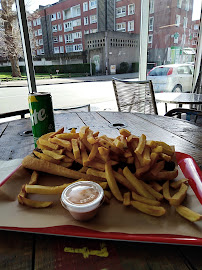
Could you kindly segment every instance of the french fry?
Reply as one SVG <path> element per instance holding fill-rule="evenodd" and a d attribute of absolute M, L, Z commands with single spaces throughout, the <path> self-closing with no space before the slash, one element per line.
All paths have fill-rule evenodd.
<path fill-rule="evenodd" d="M 125 167 L 123 170 L 123 173 L 124 175 L 137 191 L 139 194 L 147 198 L 153 199 L 153 196 L 147 191 L 139 180 L 139 179 L 136 178 L 131 172 L 128 168 L 129 167 Z"/>
<path fill-rule="evenodd" d="M 170 184 L 171 187 L 175 189 L 179 188 L 180 187 L 182 183 L 187 182 L 188 182 L 189 179 L 185 178 L 181 179 L 177 181 L 174 181 L 171 183 Z"/>
<path fill-rule="evenodd" d="M 140 167 L 136 169 L 135 175 L 138 177 L 140 177 L 143 173 L 147 172 L 150 168 L 150 165 L 145 165 L 147 166 Z"/>
<path fill-rule="evenodd" d="M 42 152 L 46 155 L 51 157 L 57 160 L 60 160 L 65 158 L 65 155 L 61 155 L 49 150 L 44 150 L 46 149 L 42 150 Z"/>
<path fill-rule="evenodd" d="M 88 161 L 92 161 L 96 156 L 98 152 L 98 144 L 97 143 L 93 144 L 93 145 L 88 158 Z"/>
<path fill-rule="evenodd" d="M 196 222 L 197 221 L 202 220 L 202 215 L 201 215 L 198 213 L 184 206 L 180 205 L 179 206 L 175 206 L 177 207 L 175 208 L 178 213 L 183 217 L 187 219 L 192 222 Z"/>
<path fill-rule="evenodd" d="M 50 138 L 49 141 L 49 142 L 54 144 L 58 146 L 58 147 L 60 146 L 65 148 L 70 151 L 72 150 L 71 143 L 69 141 L 57 138 L 58 137 L 52 137 L 54 138 Z"/>
<path fill-rule="evenodd" d="M 132 192 L 132 198 L 136 201 L 142 202 L 146 204 L 151 205 L 159 206 L 160 204 L 160 202 L 155 200 L 149 199 L 139 195 L 133 191 Z"/>
<path fill-rule="evenodd" d="M 46 146 L 50 148 L 55 150 L 59 149 L 59 145 L 51 142 L 42 138 L 39 138 L 38 141 L 40 145 Z"/>
<path fill-rule="evenodd" d="M 81 152 L 81 157 L 83 165 L 84 166 L 88 166 L 88 155 L 86 149 L 82 149 Z"/>
<path fill-rule="evenodd" d="M 123 205 L 125 206 L 129 206 L 130 204 L 130 192 L 125 192 L 123 195 Z"/>
<path fill-rule="evenodd" d="M 47 186 L 35 185 L 31 185 L 27 184 L 25 185 L 25 189 L 26 193 L 39 194 L 61 194 L 64 189 L 69 185 L 71 184 L 69 183 L 70 184 L 65 184 L 58 186 Z"/>
<path fill-rule="evenodd" d="M 89 129 L 87 135 L 87 141 L 91 144 L 95 144 L 98 140 L 94 138 L 93 133 L 94 132 Z"/>
<path fill-rule="evenodd" d="M 105 172 L 90 168 L 88 168 L 86 172 L 86 174 L 94 175 L 95 176 L 102 177 L 103 179 L 107 179 L 106 178 Z"/>
<path fill-rule="evenodd" d="M 182 183 L 180 188 L 178 192 L 176 193 L 175 194 L 175 195 L 171 197 L 169 201 L 170 205 L 179 206 L 182 202 L 185 199 L 188 187 L 186 184 Z"/>
<path fill-rule="evenodd" d="M 158 192 L 162 191 L 163 187 L 158 183 L 154 181 L 155 182 L 151 182 L 151 184 L 152 188 Z"/>
<path fill-rule="evenodd" d="M 104 147 L 98 147 L 98 151 L 102 160 L 105 162 L 107 162 L 109 159 L 109 149 L 108 149 Z"/>
<path fill-rule="evenodd" d="M 110 200 L 112 197 L 112 193 L 110 191 L 106 190 L 104 190 L 104 195 Z"/>
<path fill-rule="evenodd" d="M 79 172 L 84 173 L 86 173 L 88 169 L 88 167 L 83 166 L 79 171 Z"/>
<path fill-rule="evenodd" d="M 55 135 L 60 134 L 64 132 L 64 127 L 61 128 L 57 131 L 50 135 L 50 138 L 53 138 Z"/>
<path fill-rule="evenodd" d="M 149 185 L 143 181 L 141 181 L 142 184 L 145 188 L 153 197 L 153 199 L 155 198 L 159 201 L 161 201 L 163 199 L 163 195 L 159 192 L 154 189 Z"/>
<path fill-rule="evenodd" d="M 137 201 L 131 201 L 131 205 L 135 208 L 144 213 L 149 215 L 159 217 L 165 214 L 166 212 L 165 208 L 164 208 L 160 206 L 154 206 L 150 205 Z"/>
<path fill-rule="evenodd" d="M 59 163 L 59 165 L 66 168 L 70 168 L 72 166 L 72 162 L 63 162 L 63 161 Z"/>
<path fill-rule="evenodd" d="M 30 181 L 29 182 L 30 185 L 35 185 L 37 182 L 39 177 L 39 173 L 37 171 L 33 171 L 31 177 Z"/>
<path fill-rule="evenodd" d="M 146 166 L 150 164 L 151 162 L 150 152 L 150 148 L 147 146 L 145 146 L 144 150 L 142 156 L 143 154 L 143 166 Z"/>
<path fill-rule="evenodd" d="M 155 176 L 161 171 L 163 170 L 165 165 L 165 161 L 160 161 L 154 165 L 150 172 Z"/>
<path fill-rule="evenodd" d="M 146 136 L 143 134 L 142 134 L 139 139 L 138 145 L 135 151 L 135 153 L 141 155 L 143 152 L 145 147 L 146 141 Z"/>
<path fill-rule="evenodd" d="M 19 192 L 17 199 L 18 197 L 18 202 L 23 205 L 23 203 L 22 196 L 24 198 L 26 196 L 25 185 L 23 185 L 21 189 L 20 194 Z"/>
<path fill-rule="evenodd" d="M 29 199 L 20 195 L 19 194 L 20 200 L 21 202 L 22 200 L 23 205 L 24 205 L 34 208 L 45 208 L 50 206 L 54 203 L 53 202 L 45 201 L 38 201 Z"/>
<path fill-rule="evenodd" d="M 40 159 L 48 161 L 51 163 L 59 164 L 61 162 L 59 160 L 55 160 L 55 159 L 42 153 L 35 151 L 33 151 L 34 155 Z"/>
<path fill-rule="evenodd" d="M 77 139 L 79 136 L 79 134 L 78 133 L 64 133 L 60 134 L 57 134 L 56 137 L 60 139 L 67 140 L 71 141 L 69 140 L 73 139 Z"/>
<path fill-rule="evenodd" d="M 168 201 L 170 201 L 171 197 L 169 187 L 169 180 L 167 180 L 163 185 L 163 194 L 164 198 Z"/>
<path fill-rule="evenodd" d="M 78 142 L 77 139 L 73 139 L 71 140 L 72 146 L 74 157 L 75 159 L 79 159 L 81 157 L 80 150 L 78 146 Z"/>
<path fill-rule="evenodd" d="M 107 162 L 105 165 L 105 172 L 107 181 L 110 189 L 115 198 L 120 201 L 123 201 L 123 197 L 119 189 L 114 176 L 113 174 L 113 170 L 112 170 L 110 162 Z"/>
<path fill-rule="evenodd" d="M 81 127 L 81 128 L 79 132 L 79 137 L 82 139 L 87 137 L 87 133 L 89 129 L 89 127 L 88 126 L 85 126 Z"/>
<path fill-rule="evenodd" d="M 122 173 L 117 172 L 113 170 L 114 177 L 115 177 L 118 182 L 127 188 L 131 191 L 135 191 L 136 190 L 134 186 L 133 186 L 123 174 L 123 170 L 122 169 Z"/>
<path fill-rule="evenodd" d="M 98 183 L 104 190 L 108 188 L 108 183 L 106 182 L 98 182 Z"/>
<path fill-rule="evenodd" d="M 131 134 L 131 132 L 124 128 L 119 130 L 120 134 L 124 136 L 125 137 L 129 137 Z"/>

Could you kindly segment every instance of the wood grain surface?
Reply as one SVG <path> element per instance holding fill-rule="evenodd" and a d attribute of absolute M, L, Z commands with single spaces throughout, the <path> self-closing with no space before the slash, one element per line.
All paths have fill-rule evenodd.
<path fill-rule="evenodd" d="M 91 239 L 46 235 L 29 234 L 18 232 L 0 231 L 0 270 L 44 269 L 93 270 L 109 269 L 124 270 L 142 269 L 147 270 L 155 269 L 198 270 L 202 269 L 202 258 L 201 260 L 202 247 L 144 243 Z M 176 150 L 191 155 L 196 161 L 201 168 L 202 166 L 202 128 L 185 121 L 166 117 L 162 117 L 150 115 L 110 112 L 91 112 L 85 113 L 56 113 L 55 116 L 56 129 L 64 126 L 66 131 L 74 127 L 78 129 L 84 125 L 88 125 L 94 131 L 99 131 L 101 135 L 106 134 L 110 137 L 114 137 L 118 135 L 118 130 L 124 126 L 134 134 L 138 136 L 144 133 L 148 139 L 161 140 L 173 145 L 175 145 Z M 14 121 L 0 124 L 0 159 L 6 160 L 22 158 L 32 152 L 34 145 L 32 136 L 20 136 L 25 131 L 31 130 L 31 124 L 30 119 L 21 119 Z"/>

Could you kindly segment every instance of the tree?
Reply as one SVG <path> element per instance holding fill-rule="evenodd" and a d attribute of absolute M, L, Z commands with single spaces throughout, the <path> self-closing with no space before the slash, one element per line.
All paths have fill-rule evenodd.
<path fill-rule="evenodd" d="M 21 77 L 21 74 L 19 66 L 19 58 L 23 56 L 23 53 L 21 41 L 19 29 L 17 21 L 17 15 L 15 11 L 14 12 L 12 8 L 15 2 L 15 0 L 2 0 L 1 3 L 2 10 L 1 11 L 1 24 L 3 25 L 0 37 L 0 41 L 2 48 L 5 48 L 1 51 L 3 52 L 3 56 L 8 58 L 11 64 L 12 72 L 12 76 L 15 77 Z"/>

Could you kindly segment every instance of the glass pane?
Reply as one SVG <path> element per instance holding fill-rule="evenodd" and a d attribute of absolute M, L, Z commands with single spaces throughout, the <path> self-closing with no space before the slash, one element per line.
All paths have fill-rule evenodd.
<path fill-rule="evenodd" d="M 26 74 L 24 58 L 21 39 L 18 22 L 17 14 L 14 0 L 1 0 L 0 7 L 0 114 L 22 110 L 28 109 L 28 91 Z M 20 115 L 14 117 L 10 117 L 9 120 L 20 118 Z M 0 122 L 9 121 L 6 119 L 0 118 Z"/>
<path fill-rule="evenodd" d="M 137 4 L 134 0 L 126 1 L 125 0 L 119 1 L 114 0 L 108 1 L 84 0 L 74 1 L 43 1 L 43 6 L 36 3 L 40 2 L 34 1 L 26 8 L 29 10 L 28 21 L 37 86 L 37 91 L 51 92 L 53 99 L 54 109 L 74 107 L 87 104 L 91 104 L 91 110 L 117 110 L 113 88 L 111 80 L 113 76 L 121 78 L 132 79 L 138 78 L 139 74 L 139 44 L 140 22 L 140 0 Z"/>

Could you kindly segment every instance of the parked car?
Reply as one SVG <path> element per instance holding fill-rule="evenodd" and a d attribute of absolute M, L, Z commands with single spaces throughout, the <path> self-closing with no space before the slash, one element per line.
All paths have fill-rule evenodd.
<path fill-rule="evenodd" d="M 192 87 L 192 83 L 193 73 L 194 66 L 191 64 L 171 64 L 169 65 L 163 65 L 155 67 L 150 70 L 147 75 L 147 79 L 152 81 L 155 93 L 156 92 L 190 92 Z"/>

